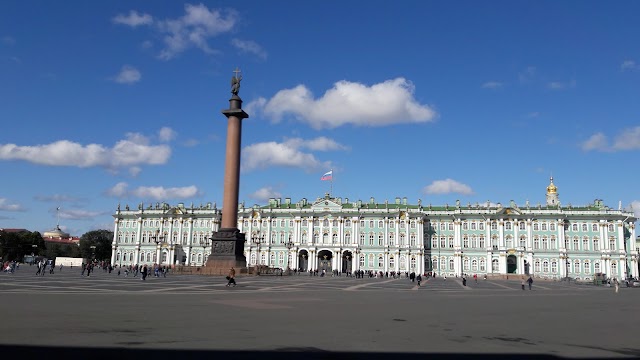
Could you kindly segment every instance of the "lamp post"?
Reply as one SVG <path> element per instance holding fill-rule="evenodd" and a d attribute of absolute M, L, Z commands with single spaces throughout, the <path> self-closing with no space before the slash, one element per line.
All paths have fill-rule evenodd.
<path fill-rule="evenodd" d="M 93 262 L 95 259 L 95 251 L 96 247 L 97 246 L 94 245 L 90 246 L 91 252 L 91 258 Z"/>
<path fill-rule="evenodd" d="M 256 267 L 256 269 L 261 262 L 260 257 L 261 256 L 260 253 L 261 239 L 258 231 L 252 238 L 252 242 L 256 247 L 257 249 L 255 265 Z"/>
<path fill-rule="evenodd" d="M 160 229 L 156 230 L 154 234 L 156 234 L 150 237 L 156 245 L 156 257 L 157 257 L 156 261 L 159 265 L 161 263 L 160 252 L 160 245 L 163 241 L 164 237 L 163 234 L 161 237 L 160 233 Z"/>
<path fill-rule="evenodd" d="M 200 246 L 202 246 L 203 250 L 203 261 L 202 266 L 205 266 L 206 260 L 207 259 L 206 252 L 206 248 L 210 246 L 211 244 L 210 242 L 211 238 L 210 238 L 206 235 L 203 237 L 205 238 L 200 240 Z"/>
<path fill-rule="evenodd" d="M 287 263 L 286 270 L 288 276 L 290 273 L 290 263 L 289 265 L 290 249 L 294 247 L 294 243 L 290 240 L 289 240 L 285 243 L 285 247 L 287 248 Z"/>
<path fill-rule="evenodd" d="M 361 270 L 359 269 L 360 263 L 360 258 L 359 254 L 361 253 L 361 249 L 359 245 L 357 245 L 355 249 L 356 258 L 355 260 L 357 265 L 356 266 L 356 270 Z"/>

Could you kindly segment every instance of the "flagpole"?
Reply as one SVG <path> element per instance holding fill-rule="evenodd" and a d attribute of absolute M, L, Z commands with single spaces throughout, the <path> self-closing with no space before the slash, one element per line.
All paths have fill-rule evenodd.
<path fill-rule="evenodd" d="M 330 188 L 330 197 L 332 197 L 332 192 L 333 176 L 333 171 L 331 168 L 330 172 L 331 170 Z"/>

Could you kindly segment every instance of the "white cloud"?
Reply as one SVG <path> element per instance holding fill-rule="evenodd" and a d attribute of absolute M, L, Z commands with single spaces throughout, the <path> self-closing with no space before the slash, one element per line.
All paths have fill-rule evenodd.
<path fill-rule="evenodd" d="M 14 45 L 16 41 L 15 40 L 13 37 L 9 36 L 3 36 L 0 40 L 3 44 L 10 45 Z"/>
<path fill-rule="evenodd" d="M 518 74 L 518 78 L 520 82 L 525 83 L 531 81 L 535 77 L 536 71 L 536 67 L 532 66 L 528 66 L 527 68 Z"/>
<path fill-rule="evenodd" d="M 128 15 L 120 14 L 111 19 L 113 23 L 126 25 L 134 28 L 141 25 L 149 25 L 153 23 L 153 17 L 150 15 L 145 13 L 139 15 L 137 11 L 131 10 Z"/>
<path fill-rule="evenodd" d="M 57 166 L 69 166 L 83 168 L 93 167 L 97 166 L 112 170 L 120 168 L 142 165 L 161 165 L 167 162 L 171 154 L 171 148 L 166 145 L 149 145 L 146 137 L 136 133 L 126 134 L 126 139 L 120 140 L 111 148 L 98 144 L 92 144 L 84 145 L 67 140 L 60 140 L 49 144 L 30 146 L 19 146 L 15 144 L 8 144 L 0 145 L 0 160 L 21 160 L 40 165 Z"/>
<path fill-rule="evenodd" d="M 315 158 L 312 154 L 302 152 L 286 143 L 267 142 L 254 144 L 246 147 L 242 150 L 242 165 L 241 169 L 244 171 L 250 171 L 256 169 L 264 169 L 270 167 L 277 166 L 297 168 L 303 168 L 311 171 L 325 167 L 328 167 L 330 163 L 324 163 Z"/>
<path fill-rule="evenodd" d="M 587 140 L 581 144 L 582 151 L 590 151 L 594 150 L 599 151 L 623 151 L 636 150 L 640 149 L 640 126 L 624 129 L 615 139 L 612 145 L 609 144 L 608 136 L 600 132 L 593 135 Z"/>
<path fill-rule="evenodd" d="M 452 179 L 447 179 L 443 180 L 437 180 L 433 182 L 429 185 L 424 188 L 423 191 L 426 194 L 443 194 L 456 193 L 465 195 L 469 195 L 473 194 L 471 187 L 465 184 L 459 182 Z"/>
<path fill-rule="evenodd" d="M 187 139 L 183 144 L 184 146 L 189 147 L 193 147 L 197 146 L 200 142 L 196 139 Z"/>
<path fill-rule="evenodd" d="M 158 136 L 160 140 L 160 141 L 167 142 L 171 141 L 175 138 L 177 134 L 174 130 L 169 127 L 162 127 L 159 131 Z"/>
<path fill-rule="evenodd" d="M 284 143 L 288 146 L 295 148 L 305 148 L 314 151 L 326 151 L 343 150 L 347 150 L 348 147 L 338 143 L 334 140 L 330 139 L 326 137 L 319 137 L 309 140 L 305 140 L 300 138 L 296 138 L 286 139 Z"/>
<path fill-rule="evenodd" d="M 632 211 L 635 215 L 635 217 L 640 218 L 640 200 L 635 200 L 631 202 L 631 204 L 624 210 L 628 211 Z"/>
<path fill-rule="evenodd" d="M 555 90 L 559 90 L 576 87 L 575 86 L 576 84 L 575 80 L 571 80 L 573 81 L 565 82 L 561 82 L 555 81 L 557 82 L 551 82 L 547 84 L 548 88 Z"/>
<path fill-rule="evenodd" d="M 56 194 L 52 195 L 35 195 L 33 199 L 44 202 L 52 202 L 56 203 L 69 202 L 75 202 L 86 201 L 86 199 L 79 198 L 67 195 Z"/>
<path fill-rule="evenodd" d="M 256 55 L 262 59 L 267 59 L 267 53 L 260 45 L 253 41 L 247 40 L 233 39 L 231 44 L 243 52 L 251 53 Z"/>
<path fill-rule="evenodd" d="M 267 186 L 260 189 L 249 195 L 249 199 L 250 198 L 257 200 L 261 202 L 264 202 L 271 198 L 279 198 L 283 195 L 281 193 L 276 191 L 271 187 Z"/>
<path fill-rule="evenodd" d="M 482 84 L 482 88 L 495 89 L 500 88 L 504 85 L 500 82 L 494 81 L 489 81 Z"/>
<path fill-rule="evenodd" d="M 98 216 L 109 214 L 106 212 L 99 212 L 84 210 L 74 209 L 62 209 L 59 213 L 60 218 L 74 220 L 90 220 Z"/>
<path fill-rule="evenodd" d="M 613 150 L 635 150 L 640 149 L 640 126 L 637 127 L 629 129 L 625 129 L 621 134 L 617 136 L 613 144 Z"/>
<path fill-rule="evenodd" d="M 128 65 L 124 65 L 118 75 L 116 75 L 113 79 L 114 82 L 122 84 L 132 84 L 137 82 L 141 80 L 141 75 L 140 71 L 133 67 Z"/>
<path fill-rule="evenodd" d="M 253 109 L 258 109 L 261 105 L 265 115 L 269 117 L 276 122 L 280 121 L 285 115 L 289 115 L 296 120 L 306 123 L 315 129 L 334 128 L 349 124 L 356 126 L 383 126 L 402 123 L 419 123 L 431 121 L 436 117 L 435 111 L 428 106 L 419 104 L 413 96 L 414 88 L 412 83 L 402 77 L 369 86 L 349 81 L 339 81 L 320 98 L 314 99 L 309 89 L 302 85 L 289 89 L 281 90 L 269 100 L 259 99 L 251 104 Z"/>
<path fill-rule="evenodd" d="M 181 199 L 190 198 L 199 195 L 199 190 L 195 185 L 184 187 L 179 187 L 165 188 L 161 186 L 151 187 L 141 186 L 137 188 L 129 190 L 128 188 L 128 184 L 124 182 L 120 182 L 104 192 L 106 195 L 119 198 L 130 197 L 135 197 L 145 199 L 161 200 L 165 201 L 175 199 Z"/>
<path fill-rule="evenodd" d="M 8 199 L 4 198 L 0 198 L 0 211 L 24 211 L 25 209 L 19 204 L 10 202 Z"/>
<path fill-rule="evenodd" d="M 137 177 L 140 173 L 143 170 L 139 167 L 137 166 L 133 166 L 128 169 L 129 174 L 133 177 Z"/>
<path fill-rule="evenodd" d="M 640 64 L 639 66 L 635 61 L 631 60 L 624 60 L 620 67 L 622 71 L 629 70 L 635 70 L 640 68 Z"/>
<path fill-rule="evenodd" d="M 162 59 L 168 60 L 191 47 L 195 47 L 200 49 L 206 53 L 214 53 L 214 50 L 209 47 L 208 42 L 209 39 L 223 33 L 231 31 L 234 27 L 237 21 L 238 16 L 236 12 L 231 10 L 224 13 L 219 10 L 213 9 L 209 9 L 203 4 L 195 5 L 185 4 L 185 13 L 182 17 L 158 22 L 157 30 L 164 34 L 163 40 L 165 47 L 158 56 Z"/>
<path fill-rule="evenodd" d="M 594 134 L 588 139 L 581 144 L 582 151 L 589 151 L 594 150 L 605 151 L 609 148 L 607 136 L 600 132 L 595 134 Z"/>

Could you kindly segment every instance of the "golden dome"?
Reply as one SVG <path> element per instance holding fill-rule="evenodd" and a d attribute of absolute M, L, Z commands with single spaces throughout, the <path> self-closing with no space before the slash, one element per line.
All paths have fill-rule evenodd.
<path fill-rule="evenodd" d="M 553 194 L 557 193 L 557 188 L 553 183 L 553 177 L 550 177 L 550 184 L 547 188 L 547 194 Z"/>

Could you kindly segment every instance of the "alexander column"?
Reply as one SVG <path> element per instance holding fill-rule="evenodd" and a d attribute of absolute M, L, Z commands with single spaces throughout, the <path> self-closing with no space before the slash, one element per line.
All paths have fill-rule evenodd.
<path fill-rule="evenodd" d="M 222 223 L 220 229 L 212 235 L 212 251 L 206 262 L 207 268 L 213 268 L 222 273 L 231 267 L 235 267 L 238 272 L 246 267 L 246 259 L 243 253 L 245 238 L 245 234 L 240 232 L 237 226 L 238 203 L 239 197 L 239 185 L 241 142 L 242 119 L 249 118 L 248 114 L 241 109 L 242 101 L 238 95 L 242 78 L 240 70 L 236 69 L 231 80 L 231 90 L 232 96 L 229 101 L 230 105 L 228 109 L 222 111 L 228 120 L 226 148 L 222 217 Z"/>

